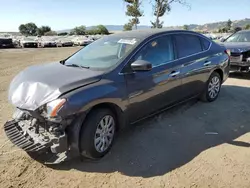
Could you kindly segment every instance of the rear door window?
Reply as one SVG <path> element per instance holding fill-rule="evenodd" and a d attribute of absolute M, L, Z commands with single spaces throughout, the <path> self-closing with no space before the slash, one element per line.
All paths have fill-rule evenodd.
<path fill-rule="evenodd" d="M 177 48 L 177 53 L 179 58 L 181 58 L 196 54 L 197 53 L 202 52 L 203 50 L 200 39 L 200 37 L 194 35 L 184 34 L 180 34 L 178 35 L 174 35 Z"/>

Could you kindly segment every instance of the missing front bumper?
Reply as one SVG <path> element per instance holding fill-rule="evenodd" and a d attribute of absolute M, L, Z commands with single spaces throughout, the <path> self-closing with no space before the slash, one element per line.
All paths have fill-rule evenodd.
<path fill-rule="evenodd" d="M 5 123 L 4 128 L 6 134 L 10 141 L 15 145 L 24 150 L 28 152 L 41 152 L 49 148 L 52 144 L 51 142 L 41 141 L 40 142 L 36 139 L 35 139 L 29 134 L 28 134 L 27 130 L 22 130 L 24 129 L 20 126 L 18 121 L 13 120 Z"/>
<path fill-rule="evenodd" d="M 57 164 L 70 159 L 71 158 L 68 149 L 67 137 L 65 134 L 58 137 L 59 138 L 48 139 L 46 136 L 42 136 L 37 133 L 34 132 L 33 128 L 35 129 L 35 127 L 29 127 L 23 124 L 25 124 L 24 120 L 19 121 L 13 120 L 9 121 L 4 124 L 4 129 L 7 136 L 12 143 L 27 152 L 30 156 L 36 160 L 46 164 Z"/>
<path fill-rule="evenodd" d="M 40 128 L 41 127 L 32 125 L 32 121 L 26 120 L 21 120 L 19 121 L 13 120 L 5 123 L 4 128 L 5 132 L 7 136 L 13 144 L 24 150 L 28 152 L 41 152 L 50 150 L 53 153 L 60 153 L 66 151 L 67 151 L 68 147 L 67 141 L 67 137 L 65 133 L 58 135 L 53 134 L 49 132 L 43 130 L 41 133 Z"/>
<path fill-rule="evenodd" d="M 7 136 L 12 143 L 25 151 L 34 159 L 40 162 L 47 164 L 57 164 L 62 162 L 67 161 L 80 156 L 79 149 L 79 133 L 83 122 L 85 118 L 85 114 L 68 118 L 59 123 L 54 122 L 50 122 L 43 120 L 39 120 L 39 118 L 35 118 L 34 114 L 28 112 L 22 111 L 16 111 L 13 116 L 13 120 L 9 121 L 4 124 L 4 129 Z"/>

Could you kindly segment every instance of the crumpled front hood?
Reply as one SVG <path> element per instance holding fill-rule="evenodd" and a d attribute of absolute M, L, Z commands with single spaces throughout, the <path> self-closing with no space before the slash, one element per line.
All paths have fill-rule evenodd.
<path fill-rule="evenodd" d="M 75 67 L 69 67 L 56 62 L 57 63 L 52 63 L 40 65 L 32 66 L 19 73 L 12 81 L 9 88 L 9 93 L 8 98 L 11 103 L 15 106 L 23 109 L 30 110 L 35 110 L 42 105 L 57 98 L 61 95 L 66 92 L 98 81 L 101 79 L 103 72 L 101 71 L 95 71 L 88 69 L 81 68 Z"/>
<path fill-rule="evenodd" d="M 220 44 L 224 46 L 232 52 L 236 53 L 240 53 L 245 52 L 250 50 L 250 43 L 248 42 L 225 42 Z"/>

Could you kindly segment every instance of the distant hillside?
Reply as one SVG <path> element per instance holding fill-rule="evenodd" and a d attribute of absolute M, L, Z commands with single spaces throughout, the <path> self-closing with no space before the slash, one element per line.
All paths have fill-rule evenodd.
<path fill-rule="evenodd" d="M 193 24 L 188 25 L 189 29 L 192 30 L 196 30 L 211 31 L 209 32 L 217 30 L 226 26 L 227 22 L 228 21 L 221 21 L 223 22 L 208 23 L 203 25 Z M 244 18 L 246 19 L 232 21 L 232 27 L 240 27 L 244 28 L 245 25 L 250 24 L 250 18 Z M 109 31 L 113 32 L 122 31 L 123 29 L 123 25 L 105 25 L 105 26 Z M 183 25 L 179 26 L 174 26 L 166 27 L 164 28 L 171 29 L 182 29 L 183 27 Z M 151 28 L 151 26 L 144 25 L 140 25 L 139 24 L 138 29 L 144 29 Z M 19 33 L 17 32 L 0 32 L 0 35 L 8 33 L 14 35 L 19 35 Z M 56 32 L 60 33 L 65 32 L 69 32 L 73 29 L 65 29 L 63 30 L 59 30 Z M 95 26 L 90 26 L 86 28 L 89 29 L 90 29 L 94 27 Z"/>
<path fill-rule="evenodd" d="M 188 25 L 190 30 L 201 30 L 212 31 L 217 30 L 226 26 L 227 22 L 228 21 L 224 21 L 222 22 L 208 23 L 203 25 L 199 25 L 195 24 Z M 232 21 L 232 25 L 233 29 L 235 27 L 240 27 L 244 28 L 245 25 L 250 24 L 250 19 L 246 18 L 247 19 L 239 20 Z M 171 27 L 167 27 L 165 28 L 176 29 L 181 29 L 184 27 L 182 26 L 173 26 Z"/>
<path fill-rule="evenodd" d="M 208 23 L 203 25 L 193 24 L 188 25 L 190 30 L 201 30 L 212 31 L 217 30 L 221 28 L 226 26 L 227 21 L 221 21 L 223 22 Z M 246 19 L 232 21 L 232 27 L 243 27 L 248 24 L 250 24 L 250 19 L 246 18 Z M 123 30 L 123 25 L 105 25 L 108 30 L 111 31 L 119 31 Z M 181 29 L 184 27 L 182 26 L 169 26 L 171 27 L 166 27 L 164 28 L 175 29 Z M 138 29 L 144 29 L 149 28 L 152 26 L 140 25 L 139 24 Z M 64 29 L 66 30 L 61 30 L 57 32 L 70 32 L 71 29 Z M 90 29 L 94 26 L 89 26 L 91 27 L 87 27 L 87 29 Z"/>
<path fill-rule="evenodd" d="M 110 31 L 122 31 L 123 29 L 123 25 L 105 25 L 106 28 Z M 150 26 L 141 25 L 137 27 L 139 28 L 137 29 L 143 29 L 150 28 Z M 65 32 L 69 32 L 73 29 L 66 29 L 62 30 L 56 31 L 60 33 Z M 90 26 L 86 28 L 88 29 L 87 30 L 91 29 L 95 26 Z"/>
<path fill-rule="evenodd" d="M 20 33 L 18 32 L 0 32 L 0 35 L 10 34 L 11 35 L 20 35 Z"/>

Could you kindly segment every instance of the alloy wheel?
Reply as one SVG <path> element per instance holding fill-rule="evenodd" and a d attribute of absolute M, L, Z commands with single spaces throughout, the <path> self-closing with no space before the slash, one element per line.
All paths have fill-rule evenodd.
<path fill-rule="evenodd" d="M 214 76 L 210 81 L 208 87 L 208 93 L 210 98 L 213 99 L 217 97 L 219 93 L 220 89 L 220 83 L 221 85 L 220 80 L 217 76 Z"/>
<path fill-rule="evenodd" d="M 98 124 L 95 135 L 94 141 L 95 149 L 99 152 L 101 153 L 106 151 L 110 146 L 113 140 L 113 139 L 115 132 L 115 122 L 114 118 L 110 115 L 105 115 Z"/>

